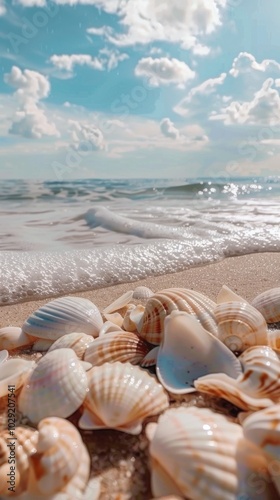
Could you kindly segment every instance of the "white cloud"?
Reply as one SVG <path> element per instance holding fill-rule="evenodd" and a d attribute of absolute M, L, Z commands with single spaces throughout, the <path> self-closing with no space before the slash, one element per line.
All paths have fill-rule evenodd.
<path fill-rule="evenodd" d="M 180 134 L 179 130 L 175 127 L 174 123 L 168 118 L 164 118 L 161 122 L 160 125 L 160 129 L 163 135 L 166 137 L 176 140 L 180 138 Z"/>
<path fill-rule="evenodd" d="M 150 85 L 156 87 L 162 85 L 176 84 L 180 88 L 184 88 L 186 82 L 195 77 L 195 72 L 191 70 L 187 64 L 174 58 L 170 59 L 166 57 L 153 59 L 151 56 L 146 58 L 142 58 L 138 63 L 135 69 L 135 75 L 139 77 L 143 77 L 148 79 Z"/>
<path fill-rule="evenodd" d="M 5 0 L 0 0 L 0 16 L 1 16 L 5 15 L 6 11 L 5 2 Z"/>
<path fill-rule="evenodd" d="M 280 72 L 280 65 L 277 61 L 270 59 L 263 60 L 261 63 L 258 63 L 253 55 L 246 52 L 242 52 L 234 59 L 231 70 L 229 72 L 230 75 L 236 78 L 241 74 L 250 73 L 254 70 L 263 73 L 269 71 L 275 71 Z"/>
<path fill-rule="evenodd" d="M 105 143 L 102 131 L 98 128 L 92 125 L 82 123 L 75 120 L 68 120 L 71 132 L 72 147 L 77 150 L 88 151 L 96 151 L 105 149 Z"/>
<path fill-rule="evenodd" d="M 117 67 L 119 63 L 128 58 L 128 55 L 124 53 L 121 53 L 117 50 L 104 48 L 99 51 L 98 57 L 92 57 L 91 55 L 85 54 L 57 55 L 55 54 L 50 57 L 50 61 L 57 69 L 68 72 L 71 76 L 76 65 L 82 66 L 86 66 L 95 70 L 102 71 L 106 69 L 109 71 Z"/>
<path fill-rule="evenodd" d="M 113 34 L 113 31 L 111 27 L 109 26 L 103 26 L 101 27 L 92 27 L 87 29 L 86 32 L 91 35 L 96 36 L 109 36 Z"/>
<path fill-rule="evenodd" d="M 202 96 L 207 96 L 214 93 L 216 90 L 217 86 L 222 85 L 227 77 L 226 73 L 222 73 L 222 74 L 215 78 L 208 79 L 197 86 L 192 88 L 188 93 L 186 97 L 184 98 L 175 106 L 174 111 L 179 114 L 184 116 L 188 114 L 191 105 L 193 106 L 196 100 Z"/>
<path fill-rule="evenodd" d="M 50 90 L 50 85 L 48 79 L 43 75 L 37 72 L 25 69 L 23 72 L 19 67 L 13 66 L 10 73 L 4 74 L 4 81 L 9 85 L 16 89 L 14 96 L 18 104 L 18 108 L 14 114 L 13 121 L 8 133 L 24 136 L 23 137 L 40 139 L 44 136 L 60 136 L 53 122 L 49 122 L 44 110 L 39 105 L 41 99 L 48 97 Z"/>

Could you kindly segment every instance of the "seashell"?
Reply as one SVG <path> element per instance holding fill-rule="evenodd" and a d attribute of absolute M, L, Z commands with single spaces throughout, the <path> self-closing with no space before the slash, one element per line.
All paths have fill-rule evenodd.
<path fill-rule="evenodd" d="M 83 429 L 99 429 L 108 428 L 115 429 L 132 434 L 140 434 L 142 427 L 142 422 L 147 416 L 156 415 L 168 407 L 168 398 L 160 384 L 149 374 L 140 368 L 129 363 L 124 363 L 116 362 L 114 363 L 106 363 L 101 366 L 94 367 L 88 372 L 89 382 L 89 391 L 84 402 L 84 406 L 85 410 L 79 422 L 79 427 Z"/>
<path fill-rule="evenodd" d="M 196 316 L 204 328 L 214 334 L 216 333 L 217 329 L 216 321 L 213 314 L 216 304 L 206 296 L 192 290 L 177 288 L 170 288 L 156 293 L 147 301 L 143 317 L 138 329 L 139 335 L 150 343 L 157 345 L 161 343 L 163 333 L 165 317 L 169 315 L 173 311 L 183 311 Z"/>
<path fill-rule="evenodd" d="M 40 352 L 44 352 L 48 351 L 51 346 L 52 346 L 54 342 L 53 340 L 45 339 L 37 339 L 32 346 L 32 351 Z"/>
<path fill-rule="evenodd" d="M 9 352 L 6 350 L 1 350 L 0 353 L 0 365 L 5 362 L 8 358 L 9 356 Z"/>
<path fill-rule="evenodd" d="M 28 417 L 30 421 L 36 424 L 43 418 L 50 416 L 54 416 L 66 418 L 76 411 L 82 403 L 85 397 L 87 389 L 87 376 L 84 367 L 72 349 L 63 348 L 48 353 L 40 359 L 36 367 L 29 376 L 19 396 L 18 405 L 21 412 Z"/>
<path fill-rule="evenodd" d="M 280 351 L 280 329 L 276 329 L 272 330 L 268 329 L 268 345 L 273 349 L 277 351 Z"/>
<path fill-rule="evenodd" d="M 3 364 L 1 365 L 0 376 L 0 399 L 9 393 L 9 386 L 13 386 L 15 391 L 19 389 L 25 382 L 28 376 L 29 372 L 33 369 L 35 365 L 35 361 L 32 361 L 19 358 L 13 358 L 8 360 Z"/>
<path fill-rule="evenodd" d="M 61 337 L 54 342 L 49 349 L 49 353 L 50 352 L 57 349 L 66 348 L 71 348 L 76 354 L 79 359 L 83 359 L 85 351 L 94 340 L 93 336 L 82 333 L 72 332 L 74 333 L 63 335 L 65 336 Z"/>
<path fill-rule="evenodd" d="M 159 350 L 159 346 L 156 346 L 148 352 L 148 353 L 142 360 L 140 364 L 140 366 L 144 368 L 148 368 L 153 366 L 156 365 L 157 358 Z"/>
<path fill-rule="evenodd" d="M 121 362 L 129 362 L 133 364 L 138 364 L 149 351 L 149 348 L 145 342 L 135 334 L 130 332 L 116 332 L 114 333 L 109 333 L 98 338 L 86 348 L 84 359 L 89 362 L 94 366 L 98 366 L 108 362 L 120 361 Z"/>
<path fill-rule="evenodd" d="M 30 457 L 30 468 L 28 484 L 28 492 L 32 495 L 37 495 L 37 498 L 41 498 L 41 495 L 48 498 L 56 493 L 67 493 L 69 497 L 78 500 L 82 499 L 85 488 L 88 481 L 90 469 L 90 458 L 87 449 L 83 443 L 79 433 L 72 423 L 60 418 L 53 417 L 41 420 L 38 426 L 38 433 L 37 452 Z"/>
<path fill-rule="evenodd" d="M 114 312 L 116 313 L 109 313 L 111 314 L 105 313 L 107 314 L 102 313 L 107 322 L 108 321 L 121 328 L 123 323 L 123 316 L 118 312 Z"/>
<path fill-rule="evenodd" d="M 110 321 L 106 321 L 102 326 L 99 332 L 99 337 L 100 337 L 110 332 L 124 332 L 124 330 L 119 326 Z"/>
<path fill-rule="evenodd" d="M 9 351 L 16 349 L 20 347 L 31 345 L 35 339 L 23 332 L 21 328 L 17 327 L 6 327 L 0 329 L 0 349 L 6 349 Z"/>
<path fill-rule="evenodd" d="M 163 386 L 169 391 L 175 394 L 184 394 L 195 391 L 193 384 L 196 379 L 208 373 L 224 372 L 235 379 L 242 372 L 239 360 L 235 356 L 226 346 L 208 331 L 204 329 L 200 323 L 192 316 L 186 313 L 178 311 L 174 311 L 165 319 L 164 336 L 157 357 L 157 363 L 156 372 L 159 379 Z"/>
<path fill-rule="evenodd" d="M 4 430 L 0 432 L 0 494 L 2 499 L 2 495 L 9 493 L 8 489 L 9 485 L 7 482 L 8 476 L 7 476 L 11 471 L 11 465 L 15 467 L 14 471 L 15 473 L 15 489 L 18 496 L 20 494 L 27 489 L 27 485 L 29 469 L 29 456 L 36 451 L 36 447 L 38 436 L 38 431 L 28 427 L 18 426 L 13 430 L 12 439 L 11 437 L 10 430 Z M 8 446 L 9 443 L 16 442 L 15 448 Z M 9 498 L 15 496 L 11 494 Z"/>
<path fill-rule="evenodd" d="M 181 407 L 169 409 L 160 416 L 157 424 L 147 424 L 147 437 L 151 440 L 149 450 L 151 461 L 151 488 L 154 496 L 176 495 L 195 500 L 205 499 L 210 500 L 234 500 L 241 497 L 253 499 L 252 493 L 257 488 L 249 480 L 261 466 L 265 469 L 266 461 L 254 445 L 244 442 L 242 428 L 238 425 L 227 420 L 224 416 L 205 409 L 193 407 Z M 268 486 L 262 498 L 273 500 L 274 489 Z M 269 481 L 267 470 L 265 478 Z M 152 432 L 148 429 L 152 425 Z"/>
<path fill-rule="evenodd" d="M 268 346 L 258 346 L 247 349 L 239 358 L 245 372 L 235 380 L 222 373 L 207 376 L 199 378 L 195 383 L 196 389 L 202 392 L 226 399 L 240 408 L 244 410 L 258 410 L 272 405 L 280 400 L 280 362 L 276 353 Z"/>
<path fill-rule="evenodd" d="M 63 297 L 54 300 L 44 305 L 33 313 L 25 322 L 23 326 L 23 332 L 36 337 L 52 340 L 56 340 L 65 334 L 74 332 L 85 333 L 94 337 L 98 336 L 99 331 L 103 323 L 101 315 L 97 307 L 90 301 L 86 299 L 77 297 Z"/>
<path fill-rule="evenodd" d="M 268 339 L 267 326 L 264 318 L 254 307 L 246 303 L 236 302 L 235 301 L 218 304 L 214 312 L 217 321 L 218 327 L 217 337 L 234 352 L 242 352 L 249 347 L 256 345 L 267 345 Z"/>
<path fill-rule="evenodd" d="M 264 292 L 259 295 L 252 301 L 252 305 L 262 314 L 265 319 L 267 323 L 275 323 L 280 322 L 280 287 L 276 288 L 270 289 Z"/>
<path fill-rule="evenodd" d="M 146 300 L 154 295 L 154 292 L 149 288 L 145 286 L 139 286 L 135 288 L 133 292 L 132 298 L 136 300 Z"/>
<path fill-rule="evenodd" d="M 122 296 L 117 299 L 103 310 L 103 315 L 108 314 L 114 313 L 115 312 L 119 312 L 129 304 L 133 296 L 133 291 L 127 291 L 129 292 L 125 292 Z"/>
<path fill-rule="evenodd" d="M 145 308 L 143 305 L 139 304 L 139 305 L 133 307 L 133 309 L 128 309 L 123 319 L 122 328 L 127 331 L 134 332 L 138 331 L 138 326 L 140 323 L 142 319 Z"/>
<path fill-rule="evenodd" d="M 226 302 L 243 302 L 248 304 L 248 301 L 247 301 L 243 298 L 234 292 L 228 287 L 225 285 L 223 285 L 217 297 L 217 304 L 220 304 Z"/>

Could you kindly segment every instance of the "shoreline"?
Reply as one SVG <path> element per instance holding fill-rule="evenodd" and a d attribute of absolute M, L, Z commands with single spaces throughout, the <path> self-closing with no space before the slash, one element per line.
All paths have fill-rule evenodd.
<path fill-rule="evenodd" d="M 222 285 L 226 285 L 250 302 L 257 295 L 267 289 L 280 286 L 280 252 L 250 254 L 242 256 L 228 257 L 218 262 L 190 268 L 180 272 L 149 277 L 138 281 L 119 284 L 87 291 L 60 295 L 61 296 L 71 295 L 86 298 L 95 303 L 101 310 L 125 292 L 140 286 L 146 286 L 156 291 L 166 288 L 190 288 L 207 295 L 214 301 Z M 51 301 L 56 297 L 44 299 L 35 300 L 0 306 L 0 328 L 7 326 L 22 326 L 22 324 L 29 315 L 44 304 Z"/>

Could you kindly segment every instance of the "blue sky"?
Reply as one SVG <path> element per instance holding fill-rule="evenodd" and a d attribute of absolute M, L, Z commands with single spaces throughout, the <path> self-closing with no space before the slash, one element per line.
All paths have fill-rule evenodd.
<path fill-rule="evenodd" d="M 0 90 L 0 178 L 64 179 L 94 177 L 179 177 L 280 175 L 280 71 L 279 0 L 262 1 L 258 0 L 102 0 L 0 0 L 0 49 L 1 67 Z"/>

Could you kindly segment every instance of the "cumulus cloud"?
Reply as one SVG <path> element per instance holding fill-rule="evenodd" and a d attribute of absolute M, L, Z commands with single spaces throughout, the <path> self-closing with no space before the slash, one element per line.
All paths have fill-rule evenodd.
<path fill-rule="evenodd" d="M 179 130 L 175 127 L 174 123 L 168 118 L 164 118 L 161 122 L 160 125 L 160 129 L 163 135 L 166 137 L 176 140 L 180 138 L 180 134 Z"/>
<path fill-rule="evenodd" d="M 13 66 L 10 73 L 4 74 L 4 82 L 16 89 L 14 96 L 18 104 L 18 108 L 13 118 L 14 119 L 8 133 L 20 135 L 24 137 L 40 139 L 44 136 L 60 136 L 54 123 L 50 122 L 47 117 L 44 110 L 40 106 L 40 100 L 48 97 L 50 90 L 50 84 L 47 78 L 43 75 L 37 72 L 26 69 L 23 72 L 20 68 Z"/>
<path fill-rule="evenodd" d="M 5 0 L 0 0 L 0 16 L 1 16 L 5 15 L 6 11 L 5 2 Z"/>
<path fill-rule="evenodd" d="M 208 79 L 203 82 L 197 86 L 193 87 L 188 93 L 186 97 L 185 97 L 175 106 L 174 111 L 179 114 L 184 116 L 188 114 L 191 104 L 192 106 L 199 101 L 200 96 L 208 96 L 216 91 L 217 86 L 219 86 L 223 84 L 225 80 L 227 75 L 226 73 L 222 73 L 217 77 Z"/>
<path fill-rule="evenodd" d="M 195 149 L 200 149 L 204 147 L 209 141 L 209 137 L 205 134 L 203 129 L 198 125 L 190 125 L 179 130 L 169 118 L 164 118 L 160 123 L 160 129 L 163 136 L 171 139 L 177 142 L 176 146 L 180 145 L 184 147 Z"/>
<path fill-rule="evenodd" d="M 235 101 L 231 102 L 227 107 L 222 109 L 220 114 L 214 114 L 209 118 L 213 120 L 222 120 L 226 125 L 235 124 L 268 125 L 274 125 L 280 122 L 280 98 L 278 90 L 275 87 L 273 78 L 268 78 L 263 84 L 260 90 L 255 93 L 251 101 L 243 101 L 245 102 Z"/>
<path fill-rule="evenodd" d="M 156 87 L 163 85 L 174 84 L 183 89 L 187 81 L 194 78 L 195 74 L 186 63 L 174 58 L 170 59 L 166 57 L 158 58 L 146 57 L 148 58 L 142 58 L 138 63 L 135 69 L 135 75 L 139 77 L 148 78 L 150 86 Z"/>
<path fill-rule="evenodd" d="M 266 59 L 259 63 L 258 63 L 253 55 L 246 52 L 242 52 L 234 59 L 231 70 L 229 71 L 230 75 L 236 78 L 237 77 L 242 74 L 249 73 L 253 70 L 264 73 L 264 72 L 273 71 L 280 73 L 280 65 L 277 61 L 270 59 Z"/>
<path fill-rule="evenodd" d="M 104 137 L 100 129 L 93 125 L 86 124 L 73 120 L 68 121 L 71 133 L 72 147 L 77 150 L 86 151 L 96 151 L 105 149 L 105 144 Z"/>
<path fill-rule="evenodd" d="M 54 66 L 60 70 L 68 72 L 72 74 L 75 66 L 86 66 L 95 70 L 103 71 L 106 69 L 109 71 L 117 67 L 119 63 L 128 58 L 128 55 L 124 53 L 121 53 L 117 50 L 107 49 L 109 48 L 104 48 L 99 51 L 98 57 L 92 57 L 91 55 L 85 54 L 57 55 L 55 54 L 50 57 L 50 61 Z"/>

